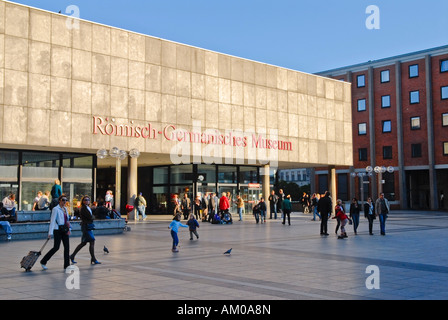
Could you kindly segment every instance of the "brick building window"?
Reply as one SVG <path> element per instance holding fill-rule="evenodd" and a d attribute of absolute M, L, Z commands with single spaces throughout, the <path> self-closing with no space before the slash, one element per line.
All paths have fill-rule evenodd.
<path fill-rule="evenodd" d="M 358 112 L 363 111 L 367 110 L 366 109 L 366 99 L 359 99 L 357 102 L 357 110 Z"/>
<path fill-rule="evenodd" d="M 421 128 L 421 126 L 420 117 L 412 117 L 410 118 L 411 130 L 417 130 Z"/>
<path fill-rule="evenodd" d="M 385 120 L 383 121 L 382 122 L 382 131 L 383 133 L 387 133 L 391 132 L 391 120 Z"/>
<path fill-rule="evenodd" d="M 419 76 L 419 68 L 418 64 L 414 64 L 416 65 L 410 65 L 409 68 L 409 78 L 414 78 Z"/>
<path fill-rule="evenodd" d="M 386 83 L 390 81 L 390 71 L 388 70 L 384 70 L 382 71 L 381 72 L 381 83 Z"/>
<path fill-rule="evenodd" d="M 383 146 L 383 159 L 392 159 L 392 146 Z"/>
<path fill-rule="evenodd" d="M 420 102 L 419 91 L 417 90 L 415 91 L 411 91 L 410 94 L 410 103 L 413 104 L 418 104 Z"/>
<path fill-rule="evenodd" d="M 441 99 L 443 100 L 448 99 L 448 86 L 445 86 L 441 87 Z"/>
<path fill-rule="evenodd" d="M 414 158 L 418 158 L 422 156 L 422 151 L 421 144 L 412 144 L 411 147 L 411 157 Z"/>
<path fill-rule="evenodd" d="M 448 113 L 443 113 L 442 116 L 442 125 L 443 127 L 448 126 Z"/>
<path fill-rule="evenodd" d="M 441 60 L 440 63 L 440 72 L 448 72 L 448 59 L 444 60 Z"/>
<path fill-rule="evenodd" d="M 443 145 L 443 155 L 448 155 L 448 142 L 444 142 Z"/>
<path fill-rule="evenodd" d="M 360 148 L 358 149 L 359 161 L 367 161 L 368 159 L 368 152 L 367 148 Z"/>
<path fill-rule="evenodd" d="M 382 102 L 381 107 L 383 108 L 387 108 L 391 107 L 391 102 L 390 95 L 384 95 L 386 96 L 382 96 Z"/>
<path fill-rule="evenodd" d="M 358 126 L 358 135 L 366 135 L 367 133 L 367 124 L 365 123 L 359 123 Z"/>
<path fill-rule="evenodd" d="M 365 87 L 365 75 L 358 75 L 357 78 L 357 86 L 358 88 L 363 87 Z"/>

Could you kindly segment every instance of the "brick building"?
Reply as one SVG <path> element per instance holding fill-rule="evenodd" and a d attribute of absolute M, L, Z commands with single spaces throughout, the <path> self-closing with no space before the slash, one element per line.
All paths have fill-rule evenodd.
<path fill-rule="evenodd" d="M 336 170 L 338 181 L 338 197 L 347 200 L 355 196 L 359 199 L 369 196 L 377 197 L 378 192 L 383 191 L 392 202 L 395 208 L 422 209 L 447 209 L 448 202 L 444 197 L 448 192 L 448 45 L 430 49 L 330 70 L 317 74 L 352 83 L 353 155 L 354 167 Z M 328 188 L 327 184 L 327 171 L 315 170 L 317 190 Z M 375 168 L 376 166 L 393 168 L 393 172 L 375 173 L 367 174 L 366 170 L 368 166 Z"/>

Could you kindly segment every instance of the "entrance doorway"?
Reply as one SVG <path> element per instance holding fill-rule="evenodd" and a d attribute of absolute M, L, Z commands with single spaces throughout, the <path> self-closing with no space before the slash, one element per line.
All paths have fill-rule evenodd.
<path fill-rule="evenodd" d="M 252 210 L 254 205 L 257 204 L 262 196 L 262 190 L 258 183 L 256 187 L 250 184 L 246 184 L 248 185 L 240 185 L 241 195 L 245 203 L 245 205 L 244 210 L 245 214 L 252 214 Z"/>
<path fill-rule="evenodd" d="M 231 214 L 237 213 L 236 200 L 236 196 L 238 193 L 238 189 L 236 184 L 224 184 L 220 183 L 222 184 L 218 184 L 218 191 L 217 195 L 219 199 L 224 191 L 227 195 L 227 193 L 230 193 L 229 204 L 230 202 L 230 207 L 229 212 L 230 210 Z"/>

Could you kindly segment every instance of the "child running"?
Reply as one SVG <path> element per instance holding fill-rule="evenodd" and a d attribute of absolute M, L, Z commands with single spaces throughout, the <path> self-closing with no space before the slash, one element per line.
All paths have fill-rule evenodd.
<path fill-rule="evenodd" d="M 190 240 L 193 240 L 193 234 L 195 235 L 198 240 L 199 238 L 199 234 L 198 236 L 197 228 L 199 228 L 199 224 L 195 217 L 193 213 L 191 213 L 187 222 L 188 227 L 189 225 L 190 236 Z"/>
<path fill-rule="evenodd" d="M 171 229 L 171 235 L 173 239 L 172 253 L 173 252 L 177 252 L 179 251 L 177 247 L 179 243 L 178 232 L 179 227 L 183 227 L 188 228 L 188 225 L 185 225 L 180 222 L 180 218 L 179 215 L 176 215 L 173 219 L 168 228 Z"/>

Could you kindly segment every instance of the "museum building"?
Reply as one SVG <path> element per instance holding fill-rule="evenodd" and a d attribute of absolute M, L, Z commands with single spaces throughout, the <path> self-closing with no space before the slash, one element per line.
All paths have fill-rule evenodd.
<path fill-rule="evenodd" d="M 331 189 L 336 191 L 335 167 L 348 167 L 353 165 L 351 89 L 350 83 L 240 58 L 125 30 L 5 1 L 0 1 L 0 182 L 1 198 L 15 192 L 18 210 L 30 210 L 37 192 L 49 190 L 57 178 L 61 181 L 63 192 L 67 194 L 74 206 L 81 196 L 87 194 L 97 199 L 104 198 L 106 191 L 111 190 L 115 197 L 115 206 L 122 210 L 141 191 L 149 203 L 147 213 L 168 213 L 171 196 L 187 192 L 191 197 L 209 192 L 242 194 L 248 205 L 262 196 L 267 197 L 275 182 L 275 172 L 279 169 L 305 167 L 327 169 Z"/>

